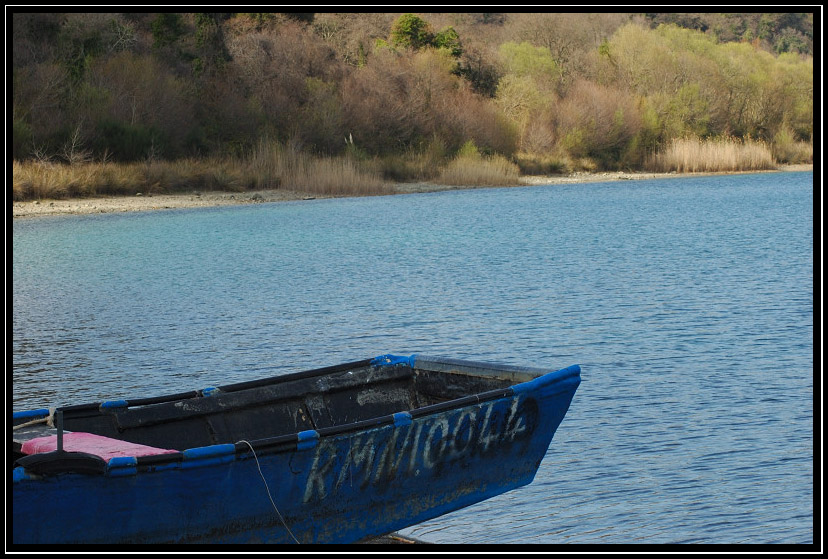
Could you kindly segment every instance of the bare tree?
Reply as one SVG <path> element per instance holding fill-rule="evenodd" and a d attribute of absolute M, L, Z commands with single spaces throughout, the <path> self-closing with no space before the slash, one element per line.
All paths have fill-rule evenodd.
<path fill-rule="evenodd" d="M 92 157 L 91 151 L 84 149 L 84 141 L 82 131 L 81 123 L 78 123 L 69 139 L 63 144 L 61 155 L 70 165 L 74 165 L 89 162 Z"/>

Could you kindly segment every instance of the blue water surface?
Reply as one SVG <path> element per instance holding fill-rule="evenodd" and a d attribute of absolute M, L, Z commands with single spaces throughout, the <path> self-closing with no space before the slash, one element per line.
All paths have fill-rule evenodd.
<path fill-rule="evenodd" d="M 436 543 L 812 543 L 814 536 L 813 173 L 776 173 L 471 190 L 365 198 L 329 199 L 219 208 L 13 220 L 13 408 L 20 410 L 125 397 L 138 398 L 232 383 L 391 353 L 419 353 L 557 369 L 576 363 L 582 366 L 582 383 L 531 485 L 402 531 Z"/>

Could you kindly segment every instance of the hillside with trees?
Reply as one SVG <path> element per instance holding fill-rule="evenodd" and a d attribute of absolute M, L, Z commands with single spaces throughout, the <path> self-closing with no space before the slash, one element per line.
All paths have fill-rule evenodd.
<path fill-rule="evenodd" d="M 130 182 L 151 183 L 159 189 L 175 189 L 196 179 L 208 187 L 243 189 L 273 187 L 300 179 L 299 167 L 335 162 L 353 181 L 438 180 L 462 166 L 495 167 L 507 175 L 605 169 L 671 168 L 663 157 L 686 141 L 697 147 L 724 146 L 765 150 L 757 167 L 812 161 L 813 115 L 813 14 L 451 13 L 16 13 L 12 14 L 12 152 L 15 163 L 14 197 L 39 196 L 34 165 L 97 166 L 97 174 L 84 185 L 65 186 L 63 195 L 135 191 Z"/>

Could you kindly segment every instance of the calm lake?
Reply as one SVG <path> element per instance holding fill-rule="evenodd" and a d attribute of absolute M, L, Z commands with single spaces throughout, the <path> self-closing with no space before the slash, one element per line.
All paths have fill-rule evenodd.
<path fill-rule="evenodd" d="M 326 199 L 220 208 L 13 220 L 13 410 L 159 395 L 265 377 L 391 353 L 419 353 L 556 369 L 579 363 L 583 380 L 532 484 L 401 532 L 437 543 L 813 543 L 814 487 L 813 172 L 798 172 L 470 190 L 366 198 Z"/>

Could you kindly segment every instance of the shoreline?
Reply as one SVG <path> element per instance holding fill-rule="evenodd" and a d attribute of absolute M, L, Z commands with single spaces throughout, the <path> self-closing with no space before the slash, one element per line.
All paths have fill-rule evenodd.
<path fill-rule="evenodd" d="M 336 197 L 284 189 L 263 190 L 239 192 L 217 191 L 146 195 L 34 200 L 13 202 L 12 218 L 25 218 L 45 216 L 85 215 L 128 212 L 229 206 L 262 203 L 309 200 Z M 679 173 L 623 172 L 577 172 L 566 175 L 540 176 L 527 175 L 520 177 L 520 186 L 560 185 L 627 180 L 642 180 L 662 178 L 692 177 L 754 173 L 768 173 L 798 171 L 813 171 L 813 164 L 800 165 L 785 165 L 776 170 L 764 171 Z M 452 190 L 462 190 L 491 187 L 441 185 L 429 182 L 392 183 L 388 195 L 422 193 Z"/>

